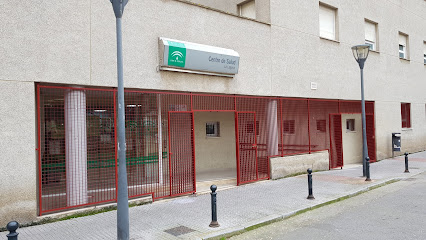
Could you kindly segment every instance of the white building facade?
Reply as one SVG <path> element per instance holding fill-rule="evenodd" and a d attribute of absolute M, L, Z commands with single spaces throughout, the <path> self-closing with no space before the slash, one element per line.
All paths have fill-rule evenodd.
<path fill-rule="evenodd" d="M 203 178 L 203 172 L 229 173 L 237 179 L 238 184 L 271 178 L 271 158 L 297 155 L 326 154 L 328 169 L 351 163 L 359 163 L 362 155 L 360 105 L 360 77 L 358 65 L 353 58 L 351 46 L 367 43 L 372 47 L 364 68 L 369 153 L 376 161 L 392 156 L 392 133 L 401 133 L 402 153 L 426 150 L 426 2 L 421 0 L 340 1 L 336 0 L 314 1 L 264 0 L 242 1 L 171 0 L 167 1 L 150 0 L 146 1 L 129 1 L 123 17 L 124 85 L 126 89 L 126 129 L 128 169 L 130 182 L 129 195 L 134 198 L 150 195 L 155 199 L 195 192 L 197 179 Z M 109 0 L 38 2 L 19 2 L 3 0 L 2 7 L 0 59 L 1 153 L 0 164 L 0 225 L 12 220 L 28 222 L 50 213 L 115 201 L 116 171 L 115 117 L 116 57 L 115 18 Z M 209 72 L 193 73 L 162 70 L 160 66 L 159 38 L 165 38 L 235 51 L 239 55 L 238 73 L 227 76 Z"/>

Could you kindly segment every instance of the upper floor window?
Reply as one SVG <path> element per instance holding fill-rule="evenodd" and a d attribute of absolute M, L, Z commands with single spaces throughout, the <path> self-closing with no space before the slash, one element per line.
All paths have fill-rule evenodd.
<path fill-rule="evenodd" d="M 256 19 L 256 11 L 255 0 L 248 0 L 250 1 L 245 1 L 238 5 L 239 11 L 239 15 L 245 17 L 249 18 Z"/>
<path fill-rule="evenodd" d="M 410 119 L 411 113 L 411 104 L 409 103 L 401 103 L 401 112 L 402 128 L 411 128 L 411 117 Z"/>
<path fill-rule="evenodd" d="M 320 37 L 321 37 L 333 40 L 337 40 L 336 22 L 337 10 L 337 9 L 320 3 L 319 8 L 319 19 Z"/>
<path fill-rule="evenodd" d="M 406 59 L 408 59 L 408 35 L 405 34 L 400 32 L 399 35 L 399 58 Z"/>
<path fill-rule="evenodd" d="M 365 44 L 367 44 L 370 46 L 370 50 L 378 51 L 377 36 L 377 23 L 375 23 L 366 19 L 365 22 Z"/>

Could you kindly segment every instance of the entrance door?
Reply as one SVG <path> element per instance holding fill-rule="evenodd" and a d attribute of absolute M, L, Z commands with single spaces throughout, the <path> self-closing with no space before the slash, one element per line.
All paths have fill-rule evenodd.
<path fill-rule="evenodd" d="M 169 163 L 170 185 L 170 196 L 185 194 L 188 193 L 192 193 L 196 191 L 195 176 L 195 157 L 194 153 L 193 116 L 193 112 L 169 112 Z"/>
<path fill-rule="evenodd" d="M 343 167 L 343 154 L 342 133 L 342 119 L 341 114 L 330 114 L 329 117 L 330 139 L 330 164 L 329 168 L 331 169 L 334 168 Z"/>
<path fill-rule="evenodd" d="M 258 180 L 258 173 L 257 150 L 257 145 L 256 134 L 258 130 L 256 125 L 256 117 L 254 112 L 237 112 L 236 117 L 236 123 L 237 149 L 237 185 Z"/>

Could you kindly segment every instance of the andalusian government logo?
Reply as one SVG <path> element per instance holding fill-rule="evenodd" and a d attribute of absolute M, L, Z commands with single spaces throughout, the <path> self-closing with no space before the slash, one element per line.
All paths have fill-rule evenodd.
<path fill-rule="evenodd" d="M 169 45 L 168 65 L 171 66 L 175 66 L 184 68 L 185 67 L 186 57 L 186 49 L 185 44 L 171 41 L 168 41 Z"/>

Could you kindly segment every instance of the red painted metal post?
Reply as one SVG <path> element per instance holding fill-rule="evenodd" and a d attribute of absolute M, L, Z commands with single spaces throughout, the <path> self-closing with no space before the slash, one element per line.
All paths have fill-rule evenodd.
<path fill-rule="evenodd" d="M 331 169 L 331 165 L 333 160 L 332 140 L 331 131 L 332 116 L 333 115 L 329 114 L 329 133 L 330 143 L 329 160 L 329 170 Z"/>
<path fill-rule="evenodd" d="M 39 215 L 41 216 L 43 211 L 42 204 L 42 167 L 41 160 L 42 162 L 41 155 L 41 119 L 40 100 L 40 87 L 37 83 L 37 120 L 38 120 L 37 124 L 38 134 L 37 133 L 38 140 L 37 138 L 38 144 L 38 171 L 39 177 L 38 175 L 39 193 L 38 191 L 39 197 Z"/>
<path fill-rule="evenodd" d="M 256 132 L 257 134 L 256 119 L 256 113 L 253 114 L 254 120 L 254 140 L 255 152 L 256 168 L 256 180 L 260 179 L 259 178 L 258 173 L 259 168 L 258 170 L 258 153 L 257 148 L 258 150 L 257 141 L 257 137 Z"/>
<path fill-rule="evenodd" d="M 114 105 L 113 103 L 114 113 L 114 134 L 115 152 L 115 201 L 117 201 L 118 189 L 118 163 L 117 159 L 118 154 L 117 143 L 117 122 L 116 115 L 117 117 L 116 99 L 116 91 L 113 92 Z"/>
<path fill-rule="evenodd" d="M 170 119 L 171 115 L 169 110 L 168 115 L 168 132 L 169 152 L 168 156 L 169 158 L 169 192 L 170 192 L 169 196 L 173 195 L 172 194 L 172 169 L 171 160 L 172 156 L 171 147 L 171 142 L 170 125 Z"/>
<path fill-rule="evenodd" d="M 237 165 L 236 163 L 237 169 L 237 185 L 240 185 L 240 178 L 241 180 L 240 171 L 240 154 L 239 137 L 239 126 L 240 128 L 238 121 L 238 112 L 236 112 L 235 115 L 235 129 L 236 147 L 236 155 Z"/>
<path fill-rule="evenodd" d="M 194 126 L 194 113 L 193 111 L 191 112 L 192 118 L 192 123 L 191 127 L 192 135 L 192 149 L 193 167 L 193 184 L 194 188 L 193 189 L 195 193 L 196 191 L 196 167 L 195 150 L 195 143 Z M 192 102 L 192 95 L 191 97 L 191 104 Z"/>
<path fill-rule="evenodd" d="M 309 147 L 309 153 L 311 153 L 311 138 L 310 123 L 310 101 L 311 100 L 307 99 L 308 116 L 308 131 Z"/>

